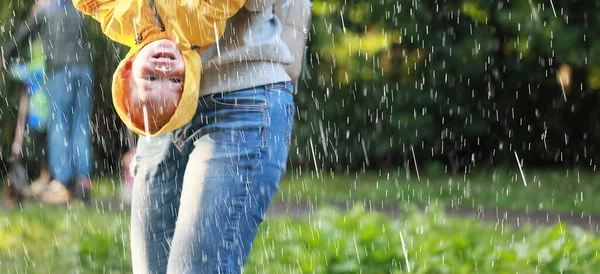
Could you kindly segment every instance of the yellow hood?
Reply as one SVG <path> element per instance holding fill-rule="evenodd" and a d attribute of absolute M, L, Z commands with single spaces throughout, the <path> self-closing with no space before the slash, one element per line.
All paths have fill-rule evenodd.
<path fill-rule="evenodd" d="M 201 72 L 201 62 L 199 49 L 207 46 L 218 40 L 223 34 L 226 20 L 234 15 L 243 5 L 246 0 L 221 0 L 217 3 L 213 0 L 159 0 L 155 4 L 154 0 L 72 0 L 76 8 L 100 22 L 103 31 L 110 39 L 130 47 L 130 51 L 120 63 L 113 76 L 112 93 L 113 103 L 119 116 L 129 129 L 140 135 L 146 135 L 144 128 L 136 127 L 130 119 L 125 106 L 123 90 L 124 80 L 119 73 L 129 59 L 134 58 L 142 47 L 151 42 L 162 39 L 168 39 L 174 41 L 179 47 L 185 61 L 185 80 L 183 93 L 177 109 L 168 123 L 151 136 L 158 136 L 176 129 L 186 124 L 191 120 L 195 113 L 198 101 Z"/>

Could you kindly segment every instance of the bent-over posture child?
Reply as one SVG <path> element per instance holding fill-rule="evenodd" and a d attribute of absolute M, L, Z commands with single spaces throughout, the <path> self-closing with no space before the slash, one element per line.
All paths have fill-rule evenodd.
<path fill-rule="evenodd" d="M 138 134 L 156 136 L 175 130 L 190 121 L 196 110 L 199 93 L 201 68 L 200 49 L 217 41 L 223 34 L 226 20 L 235 14 L 244 4 L 245 0 L 205 1 L 196 1 L 174 0 L 170 1 L 136 0 L 117 1 L 113 0 L 73 0 L 76 8 L 100 22 L 103 31 L 110 39 L 130 47 L 130 51 L 120 63 L 113 76 L 112 97 L 117 113 L 127 126 Z"/>

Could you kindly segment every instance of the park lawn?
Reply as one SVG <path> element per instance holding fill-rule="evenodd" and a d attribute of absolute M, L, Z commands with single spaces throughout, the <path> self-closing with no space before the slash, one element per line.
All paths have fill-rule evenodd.
<path fill-rule="evenodd" d="M 402 173 L 363 173 L 342 175 L 319 173 L 298 174 L 291 170 L 281 184 L 275 202 L 306 203 L 319 203 L 319 208 L 327 208 L 327 204 L 336 204 L 350 202 L 367 204 L 376 202 L 399 205 L 434 205 L 472 207 L 478 206 L 531 211 L 600 213 L 596 174 L 589 172 L 565 171 L 525 171 L 526 187 L 519 171 L 499 171 L 451 177 L 420 176 L 408 179 Z M 119 179 L 103 178 L 95 180 L 94 194 L 98 199 L 88 208 L 76 202 L 68 208 L 27 203 L 20 209 L 0 209 L 0 273 L 131 273 L 129 247 L 129 212 L 114 205 L 120 190 Z M 474 267 L 481 269 L 480 263 L 492 263 L 492 257 L 505 258 L 493 262 L 503 264 L 508 269 L 535 269 L 539 267 L 555 270 L 565 263 L 580 262 L 585 256 L 585 263 L 591 263 L 598 274 L 598 256 L 581 248 L 591 239 L 598 246 L 597 234 L 584 234 L 576 227 L 567 242 L 564 237 L 566 227 L 542 228 L 527 226 L 516 228 L 487 224 L 477 220 L 446 218 L 450 227 L 441 227 L 428 235 L 437 235 L 437 241 L 416 234 L 406 236 L 413 244 L 417 241 L 463 246 L 466 238 L 470 247 L 454 258 L 461 269 L 452 268 L 455 273 L 469 273 Z M 286 217 L 268 218 L 257 238 L 259 242 L 248 263 L 248 273 L 267 273 L 271 271 L 308 272 L 326 273 L 334 270 L 320 266 L 324 260 L 336 269 L 367 270 L 383 262 L 394 267 L 402 268 L 400 261 L 404 258 L 398 247 L 389 248 L 379 257 L 362 260 L 361 264 L 343 264 L 343 258 L 324 256 L 340 248 L 331 248 L 353 239 L 352 233 L 363 229 L 362 219 L 370 220 L 370 215 L 359 216 L 353 225 L 339 218 L 332 221 L 327 215 L 344 216 L 326 209 L 319 217 L 308 222 L 301 220 L 290 220 Z M 334 233 L 318 237 L 335 238 L 338 233 L 334 231 L 320 231 L 329 222 L 337 223 L 349 238 L 323 246 L 311 236 L 321 233 Z M 424 264 L 437 267 L 438 253 L 421 253 L 419 259 Z M 480 253 L 484 249 L 488 257 L 479 259 L 476 265 L 470 265 L 469 257 Z M 548 254 L 547 261 L 543 266 L 530 263 Z M 432 216 L 410 221 L 425 224 L 432 221 Z M 368 253 L 372 230 L 363 243 Z M 380 215 L 374 223 L 391 221 Z M 398 243 L 397 239 L 390 238 L 381 244 Z M 460 227 L 473 227 L 468 233 L 461 232 Z M 415 246 L 410 246 L 408 253 L 418 252 Z M 472 239 L 467 234 L 483 235 Z M 490 240 L 500 244 L 490 247 Z M 573 245 L 574 238 L 583 241 Z M 477 244 L 485 238 L 487 244 Z M 512 244 L 519 238 L 522 244 Z M 444 271 L 443 267 L 432 271 Z"/>
<path fill-rule="evenodd" d="M 402 172 L 362 172 L 347 174 L 336 173 L 312 172 L 299 173 L 296 169 L 289 169 L 281 184 L 274 201 L 304 204 L 309 202 L 321 205 L 362 203 L 375 205 L 386 204 L 412 203 L 418 205 L 442 204 L 448 207 L 476 208 L 481 207 L 488 208 L 532 212 L 536 211 L 560 213 L 579 213 L 600 215 L 600 175 L 590 171 L 564 170 L 525 170 L 526 187 L 519 169 L 499 169 L 456 176 L 439 175 L 433 176 L 421 175 L 418 179 L 414 174 L 409 178 Z M 95 197 L 118 196 L 120 189 L 120 182 L 118 178 L 103 177 L 96 180 L 94 192 Z"/>
<path fill-rule="evenodd" d="M 25 203 L 21 208 L 13 209 L 0 209 L 0 273 L 130 273 L 131 269 L 128 240 L 129 234 L 129 213 L 122 211 L 108 211 L 99 206 L 93 206 L 86 208 L 82 203 L 74 203 L 70 206 L 51 206 L 34 203 Z"/>
<path fill-rule="evenodd" d="M 483 208 L 498 208 L 507 210 L 569 213 L 600 214 L 600 176 L 590 171 L 562 170 L 534 170 L 524 171 L 526 186 L 519 170 L 498 170 L 455 176 L 421 176 L 417 178 L 414 174 L 409 178 L 402 172 L 377 173 L 373 172 L 344 174 L 319 172 L 308 172 L 301 174 L 295 170 L 290 170 L 285 180 L 282 181 L 276 201 L 297 203 L 334 204 L 342 204 L 352 202 L 359 202 L 376 205 L 384 204 L 413 203 L 417 205 L 443 204 L 448 207 Z"/>
<path fill-rule="evenodd" d="M 245 269 L 247 273 L 407 273 L 475 273 L 597 273 L 600 269 L 600 238 L 596 234 L 562 224 L 551 227 L 537 227 L 526 225 L 516 228 L 509 225 L 486 223 L 472 218 L 462 219 L 446 216 L 439 208 L 431 207 L 426 214 L 408 204 L 401 207 L 410 212 L 405 219 L 393 220 L 383 214 L 371 213 L 365 208 L 358 206 L 346 213 L 324 206 L 310 219 L 291 219 L 284 216 L 268 218 L 261 227 Z M 108 211 L 96 206 L 86 208 L 79 203 L 68 207 L 44 206 L 27 202 L 22 209 L 0 210 L 0 273 L 131 273 L 131 259 L 128 230 L 130 214 L 120 211 Z"/>
<path fill-rule="evenodd" d="M 527 224 L 518 228 L 508 225 L 487 223 L 473 218 L 459 218 L 447 216 L 441 207 L 432 206 L 425 213 L 411 204 L 401 205 L 408 214 L 401 219 L 392 219 L 381 213 L 373 213 L 364 205 L 358 204 L 343 214 L 327 206 L 322 208 L 308 220 L 293 220 L 269 219 L 262 225 L 245 269 L 249 273 L 455 273 L 459 274 L 490 273 L 600 273 L 600 239 L 598 235 L 579 228 L 558 224 L 552 227 L 538 227 Z"/>

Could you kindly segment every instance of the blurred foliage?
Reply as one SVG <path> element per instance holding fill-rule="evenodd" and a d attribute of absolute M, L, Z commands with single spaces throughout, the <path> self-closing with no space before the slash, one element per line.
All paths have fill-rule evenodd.
<path fill-rule="evenodd" d="M 371 213 L 359 204 L 346 213 L 329 208 L 322 208 L 309 218 L 297 220 L 281 217 L 269 218 L 262 224 L 245 268 L 245 273 L 405 273 L 410 269 L 410 273 L 596 273 L 600 270 L 600 259 L 597 251 L 600 247 L 598 235 L 581 229 L 560 224 L 550 227 L 533 227 L 525 223 L 518 229 L 503 223 L 485 223 L 475 219 L 458 219 L 446 216 L 439 207 L 428 207 L 425 213 L 407 204 L 402 219 L 392 219 L 380 213 Z M 102 208 L 85 208 L 81 205 L 74 205 L 67 211 L 59 207 L 40 207 L 36 205 L 27 205 L 20 210 L 3 212 L 0 218 L 0 273 L 131 273 L 128 230 L 130 214 L 106 211 Z"/>
<path fill-rule="evenodd" d="M 412 1 L 407 0 L 358 1 L 314 0 L 313 26 L 310 32 L 311 52 L 309 62 L 313 79 L 305 79 L 297 98 L 299 109 L 292 155 L 297 164 L 341 169 L 361 167 L 393 168 L 400 164 L 408 166 L 433 160 L 443 163 L 448 173 L 501 164 L 515 164 L 515 152 L 530 165 L 581 165 L 595 168 L 599 156 L 600 124 L 598 108 L 600 81 L 600 31 L 596 27 L 600 13 L 600 2 L 580 0 L 531 1 L 479 0 Z"/>
<path fill-rule="evenodd" d="M 35 205 L 26 205 L 22 210 L 10 211 L 3 211 L 0 221 L 0 273 L 131 273 L 131 264 L 129 243 L 129 214 L 122 212 L 104 212 L 104 210 L 87 208 L 80 204 L 73 204 L 69 211 L 59 207 L 39 207 Z"/>
<path fill-rule="evenodd" d="M 502 223 L 487 224 L 474 219 L 461 220 L 446 216 L 439 207 L 429 207 L 425 213 L 407 204 L 405 217 L 401 220 L 392 220 L 382 214 L 368 212 L 367 208 L 356 206 L 346 214 L 330 209 L 322 209 L 309 221 L 296 221 L 286 222 L 269 220 L 262 226 L 245 269 L 249 273 L 475 273 L 597 273 L 600 269 L 600 259 L 596 251 L 600 246 L 600 240 L 593 234 L 576 227 L 567 228 L 563 223 L 550 228 L 533 228 L 527 224 L 523 230 L 517 230 Z"/>
<path fill-rule="evenodd" d="M 124 151 L 130 146 L 133 139 L 131 133 L 125 130 L 112 105 L 110 90 L 112 74 L 120 59 L 126 52 L 126 48 L 111 41 L 102 34 L 100 26 L 90 18 L 86 18 L 86 34 L 89 42 L 92 46 L 92 51 L 94 71 L 94 108 L 91 121 L 92 138 L 94 153 L 94 167 L 96 175 L 115 174 L 120 167 L 119 162 Z M 21 86 L 18 82 L 9 78 L 7 74 L 2 72 L 0 82 L 0 96 L 3 100 L 0 104 L 0 174 L 4 173 L 7 168 L 6 158 L 10 155 L 10 145 L 13 139 L 16 122 L 17 108 Z M 25 20 L 34 2 L 33 0 L 14 0 L 0 7 L 0 42 L 8 41 L 11 35 Z M 24 148 L 25 160 L 30 172 L 34 174 L 38 172 L 39 160 L 41 151 L 30 134 Z M 28 51 L 20 51 L 25 55 Z"/>
<path fill-rule="evenodd" d="M 292 165 L 314 168 L 333 168 L 339 170 L 362 168 L 394 168 L 401 164 L 414 171 L 416 162 L 424 167 L 430 160 L 442 164 L 445 172 L 467 171 L 476 168 L 515 163 L 515 153 L 528 165 L 554 165 L 595 167 L 600 155 L 600 112 L 596 106 L 600 99 L 600 31 L 597 27 L 600 16 L 600 2 L 580 0 L 526 1 L 492 0 L 383 0 L 377 1 L 313 0 L 313 25 L 309 32 L 310 55 L 307 62 L 311 77 L 299 82 L 297 117 L 290 158 Z M 111 173 L 127 144 L 127 136 L 110 103 L 110 76 L 124 50 L 101 35 L 98 24 L 89 21 L 88 33 L 94 49 L 95 85 L 95 112 L 92 119 L 97 171 Z M 18 87 L 2 74 L 0 94 L 4 100 L 0 105 L 0 155 L 7 155 L 14 125 Z M 28 12 L 33 0 L 14 0 L 0 8 L 0 40 L 6 41 Z"/>
<path fill-rule="evenodd" d="M 12 82 L 6 73 L 2 72 L 0 80 L 0 96 L 3 100 L 0 104 L 0 174 L 5 174 L 7 167 L 7 159 L 10 154 L 10 145 L 12 142 L 14 134 L 14 129 L 16 125 L 17 108 L 21 87 L 19 83 Z M 0 41 L 7 41 L 11 30 L 15 29 L 18 22 L 24 20 L 27 15 L 27 9 L 23 7 L 30 7 L 33 1 L 29 0 L 12 1 L 7 5 L 0 6 Z"/>

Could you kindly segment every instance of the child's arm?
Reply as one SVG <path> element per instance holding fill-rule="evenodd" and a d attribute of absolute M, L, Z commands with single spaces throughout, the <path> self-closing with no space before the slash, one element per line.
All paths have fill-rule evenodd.
<path fill-rule="evenodd" d="M 117 4 L 115 0 L 73 0 L 74 7 L 83 13 L 93 18 L 102 24 L 103 30 L 107 24 L 112 21 L 114 10 Z"/>
<path fill-rule="evenodd" d="M 101 25 L 102 30 L 105 35 L 112 40 L 130 47 L 134 45 L 135 37 L 134 29 L 131 27 L 125 27 L 124 24 L 131 24 L 132 21 L 127 20 L 127 18 L 116 18 L 120 16 L 115 16 L 115 11 L 119 4 L 118 0 L 72 0 L 76 9 L 98 21 Z M 121 2 L 121 6 L 126 3 Z"/>

